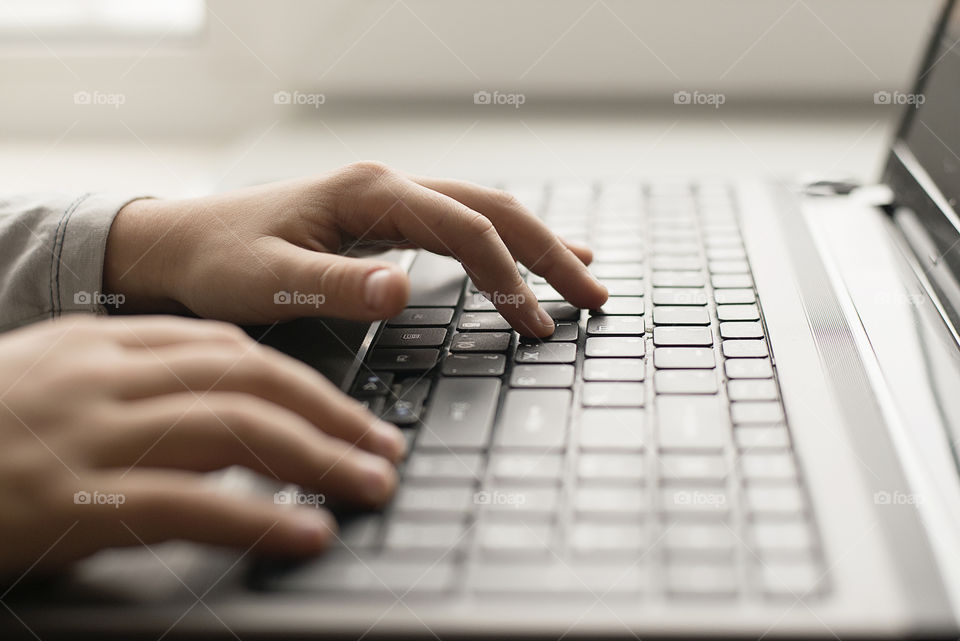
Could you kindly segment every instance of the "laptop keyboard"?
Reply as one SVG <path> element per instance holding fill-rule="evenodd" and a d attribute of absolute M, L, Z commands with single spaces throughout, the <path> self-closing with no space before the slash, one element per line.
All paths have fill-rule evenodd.
<path fill-rule="evenodd" d="M 721 184 L 647 186 L 614 184 L 585 186 L 536 186 L 511 189 L 563 237 L 589 244 L 596 254 L 591 269 L 612 295 L 602 310 L 576 310 L 539 276 L 524 273 L 532 289 L 556 322 L 556 333 L 544 341 L 521 339 L 469 281 L 456 261 L 419 253 L 410 272 L 414 290 L 408 308 L 382 325 L 350 390 L 353 396 L 406 432 L 411 447 L 395 500 L 381 513 L 358 515 L 343 522 L 340 545 L 322 559 L 274 578 L 273 585 L 286 589 L 327 590 L 430 597 L 552 595 L 748 598 L 795 597 L 825 590 L 824 565 L 782 402 L 732 193 Z"/>

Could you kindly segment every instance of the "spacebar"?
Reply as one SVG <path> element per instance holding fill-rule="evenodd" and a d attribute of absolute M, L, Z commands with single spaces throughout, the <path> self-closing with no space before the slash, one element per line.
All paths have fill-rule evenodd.
<path fill-rule="evenodd" d="M 458 304 L 465 277 L 465 273 L 459 262 L 451 258 L 422 251 L 417 254 L 409 273 L 411 290 L 407 305 L 413 307 L 447 306 L 452 307 Z"/>
<path fill-rule="evenodd" d="M 418 440 L 417 447 L 434 447 L 479 449 L 487 446 L 489 440 L 500 391 L 500 382 L 497 378 L 481 377 L 465 377 L 461 378 L 442 378 L 436 385 L 427 418 Z"/>

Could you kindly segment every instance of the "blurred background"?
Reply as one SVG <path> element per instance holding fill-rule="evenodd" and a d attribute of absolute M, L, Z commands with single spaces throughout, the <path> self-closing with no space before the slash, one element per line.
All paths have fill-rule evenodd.
<path fill-rule="evenodd" d="M 939 4 L 936 0 L 483 0 L 163 0 L 0 0 L 0 165 L 5 189 L 130 189 L 173 194 L 197 193 L 326 169 L 361 158 L 377 158 L 410 170 L 490 180 L 528 179 L 543 173 L 584 181 L 588 174 L 807 172 L 873 178 L 901 106 L 882 99 L 883 92 L 908 91 Z"/>

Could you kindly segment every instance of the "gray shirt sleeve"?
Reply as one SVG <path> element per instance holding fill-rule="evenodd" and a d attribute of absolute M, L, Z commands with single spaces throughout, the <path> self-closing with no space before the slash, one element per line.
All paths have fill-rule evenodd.
<path fill-rule="evenodd" d="M 123 196 L 99 194 L 65 196 L 45 195 L 0 195 L 0 331 L 5 331 L 25 324 L 71 312 L 106 313 L 123 302 L 116 297 L 102 292 L 103 267 L 107 236 L 115 216 L 124 205 L 143 196 Z"/>

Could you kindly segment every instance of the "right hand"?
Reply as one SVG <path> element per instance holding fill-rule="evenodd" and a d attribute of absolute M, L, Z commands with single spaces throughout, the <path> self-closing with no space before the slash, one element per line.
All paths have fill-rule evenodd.
<path fill-rule="evenodd" d="M 236 464 L 344 500 L 377 507 L 389 499 L 397 483 L 393 463 L 404 456 L 404 439 L 398 429 L 377 419 L 311 368 L 255 342 L 234 326 L 215 322 L 163 317 L 109 319 L 75 316 L 14 331 L 0 337 L 0 541 L 0 574 L 18 573 L 35 565 L 49 570 L 103 548 L 179 539 L 257 549 L 269 554 L 304 555 L 320 552 L 334 537 L 335 523 L 327 510 L 276 505 L 269 499 L 219 493 L 200 473 Z"/>

